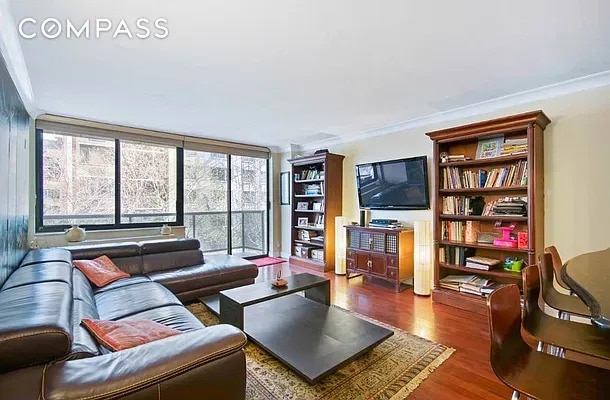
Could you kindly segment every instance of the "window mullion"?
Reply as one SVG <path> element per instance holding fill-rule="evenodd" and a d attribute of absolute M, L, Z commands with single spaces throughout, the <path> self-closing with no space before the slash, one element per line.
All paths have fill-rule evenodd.
<path fill-rule="evenodd" d="M 121 163 L 120 140 L 115 138 L 115 226 L 120 226 L 121 222 Z"/>

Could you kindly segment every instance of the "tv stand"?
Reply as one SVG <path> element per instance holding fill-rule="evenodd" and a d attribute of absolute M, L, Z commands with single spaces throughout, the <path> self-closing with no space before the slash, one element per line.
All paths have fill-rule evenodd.
<path fill-rule="evenodd" d="M 346 261 L 347 270 L 346 275 L 348 279 L 361 275 L 371 278 L 377 278 L 393 284 L 397 293 L 404 288 L 400 282 L 413 277 L 414 266 L 413 253 L 413 230 L 406 228 L 395 228 L 365 227 L 346 225 L 347 238 Z"/>

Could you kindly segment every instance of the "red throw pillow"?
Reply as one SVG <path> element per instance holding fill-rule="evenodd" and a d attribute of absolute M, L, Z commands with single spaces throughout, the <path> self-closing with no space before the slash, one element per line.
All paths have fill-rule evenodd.
<path fill-rule="evenodd" d="M 119 279 L 130 277 L 128 273 L 122 271 L 105 255 L 92 260 L 74 260 L 73 263 L 88 279 L 88 280 L 100 288 L 110 283 Z"/>
<path fill-rule="evenodd" d="M 136 319 L 132 320 L 114 321 L 97 320 L 91 319 L 82 319 L 81 323 L 95 338 L 101 345 L 113 351 L 119 351 L 182 333 L 181 331 L 174 329 L 153 321 Z"/>

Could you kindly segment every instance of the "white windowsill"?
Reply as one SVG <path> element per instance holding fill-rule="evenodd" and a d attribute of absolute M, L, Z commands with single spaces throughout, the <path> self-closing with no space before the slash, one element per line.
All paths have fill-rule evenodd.
<path fill-rule="evenodd" d="M 161 235 L 160 228 L 136 228 L 109 230 L 91 231 L 87 231 L 85 240 L 80 242 L 68 242 L 63 232 L 45 233 L 38 233 L 34 235 L 34 243 L 30 243 L 30 247 L 36 247 L 41 248 L 73 246 L 88 244 L 99 244 L 115 242 L 128 242 L 150 240 L 157 240 L 177 238 L 185 238 L 185 230 L 184 226 L 172 226 L 172 233 L 169 235 Z"/>

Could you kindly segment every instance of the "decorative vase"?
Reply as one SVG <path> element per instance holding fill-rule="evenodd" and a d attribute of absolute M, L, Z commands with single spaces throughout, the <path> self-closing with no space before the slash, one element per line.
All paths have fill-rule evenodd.
<path fill-rule="evenodd" d="M 86 231 L 82 228 L 77 225 L 78 224 L 73 224 L 71 228 L 66 231 L 65 236 L 67 241 L 70 242 L 79 242 L 84 240 L 86 236 Z"/>
<path fill-rule="evenodd" d="M 172 229 L 169 225 L 165 224 L 161 227 L 160 232 L 163 235 L 170 235 L 172 231 Z"/>

